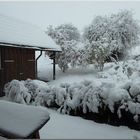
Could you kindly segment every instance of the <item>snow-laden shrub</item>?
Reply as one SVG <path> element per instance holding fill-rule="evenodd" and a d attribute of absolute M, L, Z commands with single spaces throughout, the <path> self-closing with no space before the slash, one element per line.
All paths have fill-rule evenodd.
<path fill-rule="evenodd" d="M 89 81 L 86 81 L 82 82 L 83 84 L 87 86 L 85 86 L 85 90 L 82 91 L 85 91 L 84 94 L 82 102 L 83 109 L 83 113 L 91 112 L 98 113 L 99 113 L 99 110 L 98 110 L 101 105 L 102 107 L 101 98 L 101 94 L 103 91 L 102 87 L 101 87 L 95 83 Z"/>
<path fill-rule="evenodd" d="M 28 89 L 29 94 L 30 92 L 31 97 L 31 101 L 34 101 L 35 97 L 37 96 L 36 91 L 38 87 L 38 85 L 34 83 L 34 81 L 30 79 L 28 79 L 24 82 L 24 86 Z"/>
<path fill-rule="evenodd" d="M 54 101 L 54 96 L 51 92 L 50 88 L 48 87 L 49 88 L 37 89 L 36 93 L 37 91 L 37 95 L 35 99 L 35 104 L 38 105 L 47 106 L 45 105 L 50 106 L 51 106 L 51 105 Z"/>
<path fill-rule="evenodd" d="M 62 105 L 60 109 L 59 110 L 60 112 L 69 114 L 71 110 L 75 112 L 80 109 L 83 108 L 83 111 L 85 114 L 88 108 L 89 111 L 94 110 L 97 112 L 98 109 L 94 106 L 93 107 L 94 102 L 96 104 L 93 99 L 92 95 L 95 96 L 97 96 L 93 94 L 94 90 L 93 91 L 94 86 L 93 86 L 91 81 L 84 81 L 78 84 L 75 83 L 70 85 L 66 83 L 67 84 L 63 84 L 63 87 L 66 87 L 66 92 L 67 94 L 66 99 L 63 106 Z M 62 84 L 61 85 L 62 87 Z"/>
<path fill-rule="evenodd" d="M 12 81 L 6 84 L 4 88 L 4 91 L 7 98 L 11 101 L 19 103 L 26 104 L 26 103 L 29 104 L 31 99 L 31 95 L 28 91 L 28 89 L 24 86 L 24 82 L 16 80 L 12 80 Z"/>
<path fill-rule="evenodd" d="M 139 103 L 135 103 L 131 101 L 129 101 L 128 104 L 128 110 L 133 114 L 138 115 L 139 114 L 140 116 L 140 104 Z"/>
<path fill-rule="evenodd" d="M 131 100 L 129 100 L 125 102 L 118 108 L 117 114 L 118 113 L 119 118 L 123 118 L 124 117 L 123 114 L 125 111 L 127 115 L 128 113 L 128 115 L 131 114 L 133 121 L 138 122 L 140 121 L 140 103 L 136 103 Z"/>
<path fill-rule="evenodd" d="M 49 85 L 44 82 L 38 80 L 34 80 L 28 79 L 24 81 L 14 80 L 12 80 L 12 81 L 6 84 L 5 83 L 4 91 L 7 98 L 12 101 L 20 103 L 32 104 L 34 101 L 37 95 L 39 90 L 43 88 L 48 86 Z"/>
<path fill-rule="evenodd" d="M 37 95 L 35 99 L 35 104 L 38 105 L 49 106 L 47 107 L 51 106 L 52 106 L 52 107 L 56 105 L 61 106 L 64 102 L 66 97 L 66 93 L 64 89 L 62 88 L 60 88 L 49 86 L 48 87 L 40 89 L 39 89 L 35 92 L 37 92 Z"/>
<path fill-rule="evenodd" d="M 139 81 L 140 79 L 138 78 L 132 81 L 130 81 L 124 84 L 122 87 L 123 88 L 128 91 L 128 92 L 130 96 L 130 98 L 129 99 L 124 101 L 120 106 L 118 110 L 118 114 L 119 118 L 123 118 L 123 113 L 125 112 L 129 113 L 128 112 L 133 116 L 133 120 L 136 122 L 139 122 L 140 120 L 140 87 L 139 89 L 140 83 Z"/>
<path fill-rule="evenodd" d="M 122 88 L 126 89 L 133 100 L 133 101 L 138 102 L 140 103 L 140 78 L 137 78 L 137 79 L 130 81 L 126 83 L 122 86 Z"/>
<path fill-rule="evenodd" d="M 138 95 L 140 95 L 140 82 L 136 83 L 134 83 L 136 82 L 132 83 L 130 88 L 129 91 L 131 95 L 133 98 L 137 96 Z"/>
<path fill-rule="evenodd" d="M 125 70 L 124 71 L 124 67 L 122 63 L 118 63 L 120 64 L 114 65 L 116 64 L 112 65 L 111 66 L 107 71 L 101 72 L 98 73 L 98 78 L 112 79 L 116 81 L 123 81 L 121 80 L 125 81 L 129 78 L 128 77 Z"/>
<path fill-rule="evenodd" d="M 123 83 L 131 79 L 135 81 L 140 75 L 140 69 L 139 67 L 140 63 L 135 60 L 129 60 L 127 61 L 123 62 L 125 61 L 123 61 L 116 64 L 114 63 L 106 63 L 105 66 L 105 70 L 102 72 L 98 72 L 97 78 L 104 79 L 110 79 L 112 81 L 121 83 L 121 82 Z"/>
<path fill-rule="evenodd" d="M 117 88 L 110 88 L 108 94 L 109 92 L 107 99 L 106 98 L 105 104 L 107 104 L 111 112 L 114 113 L 114 110 L 115 104 L 120 104 L 126 100 L 130 99 L 130 95 L 129 94 L 126 90 Z M 118 106 L 119 108 L 119 105 Z"/>
<path fill-rule="evenodd" d="M 31 98 L 31 103 L 34 104 L 36 98 L 39 93 L 40 90 L 48 87 L 48 84 L 42 81 L 36 80 L 34 80 L 28 79 L 24 81 L 24 85 L 28 90 L 29 94 L 30 92 Z"/>
<path fill-rule="evenodd" d="M 60 107 L 59 112 L 60 112 L 64 113 L 69 114 L 71 110 L 72 110 L 76 111 L 78 107 L 79 108 L 80 106 L 82 97 L 82 93 L 81 92 L 82 86 L 80 84 L 76 84 L 76 83 L 72 85 L 70 85 L 66 83 L 64 84 L 65 83 L 61 84 L 61 87 L 65 88 L 66 92 L 66 98 L 63 105 Z M 80 93 L 81 93 L 81 94 L 77 94 Z"/>
<path fill-rule="evenodd" d="M 49 85 L 44 82 L 36 80 L 29 80 L 23 81 L 13 80 L 5 85 L 4 91 L 8 99 L 15 102 L 27 104 L 38 105 L 49 107 L 56 107 L 60 113 L 66 114 L 70 114 L 86 116 L 87 118 L 91 118 L 94 120 L 95 115 L 102 119 L 106 122 L 118 123 L 125 122 L 127 125 L 128 121 L 130 124 L 129 118 L 131 122 L 140 123 L 140 98 L 139 77 L 135 81 L 131 81 L 127 82 L 120 86 L 110 82 L 104 81 L 100 83 L 95 81 L 83 81 L 79 83 L 75 83 L 69 84 L 65 83 L 61 83 L 59 87 Z M 91 114 L 94 117 L 90 117 Z"/>
<path fill-rule="evenodd" d="M 67 89 L 66 90 L 67 95 L 66 99 L 64 103 L 59 109 L 60 112 L 66 114 L 70 114 L 79 115 L 79 112 L 83 114 L 82 116 L 86 115 L 87 119 L 91 117 L 86 114 L 92 115 L 90 114 L 94 114 L 99 115 L 100 119 L 107 118 L 103 120 L 105 120 L 109 123 L 119 123 L 119 119 L 124 119 L 127 125 L 127 120 L 130 119 L 134 122 L 139 122 L 140 118 L 139 109 L 140 104 L 137 102 L 135 102 L 129 92 L 129 84 L 128 84 L 121 86 L 116 86 L 112 83 L 108 83 L 104 82 L 100 85 L 90 81 L 83 81 L 83 82 L 76 84 L 63 84 L 63 88 Z M 129 117 L 125 120 L 126 115 Z M 125 116 L 124 114 L 123 112 L 125 112 Z"/>
<path fill-rule="evenodd" d="M 124 89 L 115 88 L 111 87 L 114 85 L 107 84 L 103 84 L 103 86 L 102 87 L 97 85 L 92 82 L 88 81 L 85 81 L 78 84 L 73 84 L 69 85 L 69 87 L 67 91 L 67 97 L 65 102 L 63 106 L 61 106 L 61 109 L 63 113 L 70 113 L 69 111 L 73 110 L 75 111 L 80 108 L 82 108 L 82 112 L 84 113 L 91 112 L 95 113 L 99 113 L 99 108 L 102 108 L 103 105 L 109 106 L 108 107 L 113 114 L 114 110 L 114 107 L 116 103 L 120 103 L 124 100 L 128 100 L 130 97 L 128 92 Z"/>

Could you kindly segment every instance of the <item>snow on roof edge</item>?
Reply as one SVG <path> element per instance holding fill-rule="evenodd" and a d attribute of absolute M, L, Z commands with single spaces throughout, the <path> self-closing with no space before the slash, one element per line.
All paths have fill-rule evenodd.
<path fill-rule="evenodd" d="M 61 51 L 61 50 L 60 46 L 57 45 L 52 38 L 45 33 L 42 29 L 37 26 L 32 24 L 33 23 L 28 23 L 19 19 L 18 19 L 11 17 L 0 14 L 0 42 L 8 44 L 14 44 L 18 45 L 15 47 L 21 47 L 22 45 L 27 46 L 33 48 L 33 49 L 37 47 L 37 48 L 46 50 Z"/>
<path fill-rule="evenodd" d="M 5 43 L 1 43 L 0 41 L 0 48 L 1 46 L 4 47 L 2 46 L 9 47 L 20 48 L 24 48 L 37 50 L 48 51 L 53 51 L 60 52 L 63 50 L 60 49 L 56 50 L 58 49 L 50 48 L 44 48 L 37 46 L 33 46 L 18 44 Z"/>

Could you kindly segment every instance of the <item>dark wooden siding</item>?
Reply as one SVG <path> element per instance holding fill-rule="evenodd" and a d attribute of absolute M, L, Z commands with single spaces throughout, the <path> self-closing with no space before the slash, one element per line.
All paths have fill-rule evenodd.
<path fill-rule="evenodd" d="M 8 82 L 13 79 L 19 79 L 18 74 L 18 68 L 19 70 L 18 66 L 18 63 L 17 63 L 19 59 L 18 58 L 19 53 L 19 49 L 15 48 L 10 48 L 6 47 L 8 48 L 4 48 L 3 53 L 3 61 L 4 77 L 4 82 Z"/>
<path fill-rule="evenodd" d="M 2 91 L 4 84 L 4 73 L 3 69 L 4 71 L 3 66 L 3 53 L 4 55 L 3 51 L 5 51 L 1 48 L 0 47 L 1 58 L 0 59 L 1 63 L 0 74 L 0 96 L 4 95 L 3 94 Z"/>
<path fill-rule="evenodd" d="M 8 47 L 1 47 L 2 61 L 2 69 L 0 71 L 0 83 L 1 88 L 0 90 L 2 90 L 4 84 L 12 80 L 13 79 L 24 80 L 28 78 L 34 79 L 35 77 L 35 50 L 29 49 L 16 48 Z"/>
<path fill-rule="evenodd" d="M 24 74 L 22 75 L 21 75 L 20 79 L 25 79 L 29 78 L 34 79 L 35 77 L 35 51 L 30 49 L 22 49 L 21 54 L 22 52 L 22 58 L 21 62 L 22 64 L 21 69 L 22 67 L 21 72 Z"/>

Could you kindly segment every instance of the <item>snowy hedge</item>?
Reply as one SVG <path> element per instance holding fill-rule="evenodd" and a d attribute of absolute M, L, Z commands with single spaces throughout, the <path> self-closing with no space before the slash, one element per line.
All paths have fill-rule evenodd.
<path fill-rule="evenodd" d="M 96 82 L 86 81 L 79 83 L 75 83 L 71 84 L 63 83 L 58 87 L 51 86 L 41 81 L 27 79 L 29 80 L 23 81 L 13 80 L 5 85 L 4 91 L 8 99 L 18 103 L 38 105 L 49 107 L 57 107 L 58 111 L 65 114 L 78 115 L 85 117 L 83 118 L 91 119 L 95 120 L 96 119 L 100 121 L 100 119 L 104 122 L 112 124 L 118 124 L 116 125 L 122 124 L 134 127 L 139 130 L 140 128 L 139 124 L 140 120 L 140 79 L 136 80 L 132 82 L 127 82 L 120 86 L 115 86 L 114 84 L 106 83 L 97 84 Z"/>

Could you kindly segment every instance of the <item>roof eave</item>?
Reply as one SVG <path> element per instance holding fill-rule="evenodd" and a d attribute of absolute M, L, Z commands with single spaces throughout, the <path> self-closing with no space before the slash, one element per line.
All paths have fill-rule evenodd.
<path fill-rule="evenodd" d="M 9 47 L 7 46 L 12 47 L 24 48 L 36 50 L 47 51 L 51 51 L 60 52 L 63 50 L 58 50 L 54 48 L 46 48 L 38 46 L 34 46 L 28 45 L 18 44 L 10 43 L 0 42 L 0 46 L 5 46 Z"/>

